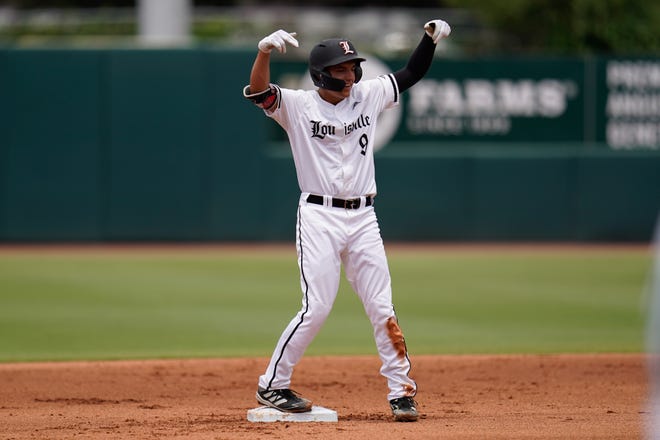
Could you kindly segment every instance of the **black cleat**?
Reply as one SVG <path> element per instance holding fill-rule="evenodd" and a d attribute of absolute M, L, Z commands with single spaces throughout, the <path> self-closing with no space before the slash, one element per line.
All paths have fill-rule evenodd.
<path fill-rule="evenodd" d="M 312 411 L 312 402 L 300 396 L 294 391 L 289 389 L 267 390 L 260 387 L 256 394 L 256 398 L 258 402 L 266 406 L 271 407 L 284 412 L 296 413 Z"/>
<path fill-rule="evenodd" d="M 390 400 L 390 405 L 394 416 L 394 420 L 400 422 L 412 422 L 417 421 L 419 416 L 416 408 L 416 404 L 415 400 L 411 397 L 402 397 L 396 399 Z"/>

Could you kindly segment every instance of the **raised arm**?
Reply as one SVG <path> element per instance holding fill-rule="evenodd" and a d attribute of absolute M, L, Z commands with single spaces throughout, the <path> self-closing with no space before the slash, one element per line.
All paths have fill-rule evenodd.
<path fill-rule="evenodd" d="M 398 71 L 393 73 L 398 85 L 399 91 L 403 92 L 422 79 L 427 72 L 432 62 L 436 45 L 439 40 L 449 35 L 451 31 L 450 26 L 442 20 L 437 19 L 427 22 L 424 27 L 425 32 L 419 44 L 412 54 L 404 68 Z"/>
<path fill-rule="evenodd" d="M 243 93 L 245 97 L 251 100 L 257 105 L 263 108 L 269 108 L 272 104 L 269 98 L 273 96 L 270 84 L 270 54 L 273 49 L 277 49 L 281 53 L 286 53 L 286 43 L 298 48 L 299 44 L 295 37 L 296 33 L 289 33 L 283 30 L 279 30 L 260 40 L 258 44 L 258 52 L 253 65 L 250 76 L 250 84 L 244 88 Z"/>
<path fill-rule="evenodd" d="M 251 70 L 249 87 L 251 91 L 255 91 L 257 92 L 262 91 L 268 88 L 270 83 L 270 53 L 259 51 L 256 57 Z"/>

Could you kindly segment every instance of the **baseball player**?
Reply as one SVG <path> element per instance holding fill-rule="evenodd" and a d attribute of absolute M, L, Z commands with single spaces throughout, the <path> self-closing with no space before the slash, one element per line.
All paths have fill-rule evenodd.
<path fill-rule="evenodd" d="M 259 377 L 256 398 L 261 404 L 287 412 L 304 412 L 312 410 L 312 402 L 290 389 L 292 371 L 327 318 L 337 295 L 342 263 L 350 285 L 361 300 L 372 325 L 377 348 L 382 364 L 381 373 L 387 380 L 389 391 L 388 398 L 395 421 L 417 421 L 418 415 L 415 399 L 417 384 L 408 376 L 411 366 L 404 338 L 393 307 L 390 273 L 374 207 L 376 190 L 373 149 L 378 117 L 381 112 L 399 104 L 400 94 L 420 80 L 430 67 L 437 42 L 450 34 L 450 26 L 440 19 L 425 23 L 423 37 L 404 68 L 393 73 L 361 82 L 363 61 L 352 42 L 341 37 L 322 41 L 313 48 L 309 56 L 309 71 L 316 89 L 307 91 L 286 89 L 270 83 L 270 55 L 273 49 L 283 53 L 288 46 L 299 47 L 295 34 L 280 29 L 258 42 L 258 52 L 251 71 L 250 83 L 242 92 L 286 131 L 291 147 L 301 193 L 297 212 L 296 243 L 302 293 L 302 307 L 282 333 L 265 373 Z"/>

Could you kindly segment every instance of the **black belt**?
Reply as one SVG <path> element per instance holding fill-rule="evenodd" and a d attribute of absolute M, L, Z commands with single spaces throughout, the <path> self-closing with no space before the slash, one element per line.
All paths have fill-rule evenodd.
<path fill-rule="evenodd" d="M 332 198 L 332 206 L 347 209 L 356 209 L 360 208 L 361 202 L 361 198 L 347 199 Z M 306 201 L 313 204 L 324 205 L 324 197 L 319 195 L 314 195 L 312 194 L 307 197 Z M 366 196 L 366 201 L 365 206 L 371 206 L 373 203 L 373 196 Z"/>

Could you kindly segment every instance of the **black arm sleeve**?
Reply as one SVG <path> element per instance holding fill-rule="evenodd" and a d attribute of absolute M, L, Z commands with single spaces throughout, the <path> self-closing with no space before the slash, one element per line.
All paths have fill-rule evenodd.
<path fill-rule="evenodd" d="M 415 49 L 404 68 L 393 73 L 398 85 L 399 92 L 403 92 L 422 79 L 427 72 L 432 62 L 436 45 L 434 44 L 432 39 L 425 33 L 416 49 Z"/>

